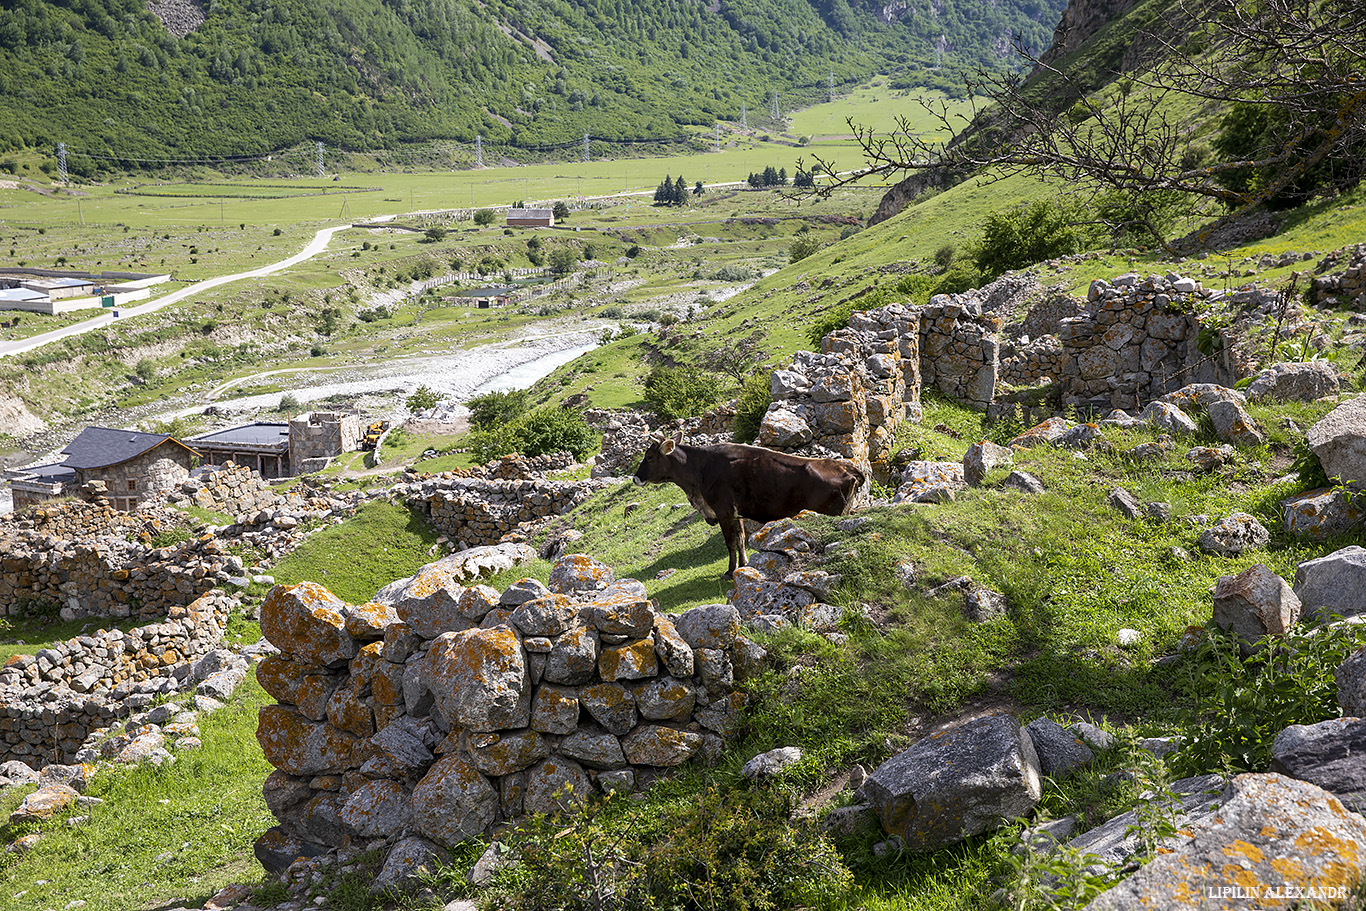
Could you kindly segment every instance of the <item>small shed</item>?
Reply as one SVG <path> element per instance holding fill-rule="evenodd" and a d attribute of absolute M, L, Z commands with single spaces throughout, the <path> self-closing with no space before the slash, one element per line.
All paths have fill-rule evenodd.
<path fill-rule="evenodd" d="M 553 208 L 510 208 L 508 212 L 506 223 L 508 227 L 554 227 L 554 219 Z"/>

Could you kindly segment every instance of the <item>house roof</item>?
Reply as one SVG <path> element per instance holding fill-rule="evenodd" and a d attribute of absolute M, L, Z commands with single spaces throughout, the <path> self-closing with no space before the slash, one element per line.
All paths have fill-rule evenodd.
<path fill-rule="evenodd" d="M 289 446 L 289 423 L 255 422 L 195 437 L 189 442 L 221 446 Z"/>
<path fill-rule="evenodd" d="M 549 208 L 512 208 L 508 210 L 508 217 L 547 219 L 552 218 L 553 214 L 553 209 Z"/>
<path fill-rule="evenodd" d="M 62 483 L 74 480 L 74 470 L 59 463 L 55 463 L 26 467 L 13 473 L 24 475 L 23 480 L 44 483 Z"/>
<path fill-rule="evenodd" d="M 48 296 L 46 293 L 27 288 L 13 288 L 9 289 L 0 289 L 0 301 L 25 301 L 46 300 Z"/>
<path fill-rule="evenodd" d="M 61 463 L 70 468 L 81 470 L 117 465 L 148 452 L 169 441 L 195 455 L 195 451 L 167 434 L 154 434 L 128 430 L 92 426 L 84 429 L 77 436 L 63 451 L 68 457 Z"/>

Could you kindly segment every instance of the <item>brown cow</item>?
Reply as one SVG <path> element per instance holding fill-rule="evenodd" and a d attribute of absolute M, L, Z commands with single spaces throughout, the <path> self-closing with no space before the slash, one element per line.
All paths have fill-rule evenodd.
<path fill-rule="evenodd" d="M 729 552 L 729 568 L 724 577 L 732 578 L 737 567 L 747 562 L 744 519 L 765 522 L 791 516 L 808 509 L 831 515 L 841 515 L 850 511 L 867 478 L 852 462 L 834 459 L 806 458 L 759 447 L 729 443 L 704 446 L 683 445 L 680 434 L 672 439 L 656 439 L 647 450 L 633 479 L 636 484 L 675 482 L 710 525 L 720 523 Z"/>

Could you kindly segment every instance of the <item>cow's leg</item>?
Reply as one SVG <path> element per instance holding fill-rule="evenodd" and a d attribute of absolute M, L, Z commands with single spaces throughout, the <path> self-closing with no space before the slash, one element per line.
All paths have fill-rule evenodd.
<path fill-rule="evenodd" d="M 719 520 L 729 553 L 729 570 L 724 574 L 724 578 L 733 578 L 737 566 L 745 563 L 745 531 L 742 519 L 734 516 L 720 516 Z"/>

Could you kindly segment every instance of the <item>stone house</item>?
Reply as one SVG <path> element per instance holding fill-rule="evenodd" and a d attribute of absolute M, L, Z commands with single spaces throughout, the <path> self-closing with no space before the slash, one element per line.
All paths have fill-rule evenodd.
<path fill-rule="evenodd" d="M 510 208 L 507 215 L 506 222 L 507 227 L 553 227 L 555 222 L 552 208 Z"/>
<path fill-rule="evenodd" d="M 103 482 L 111 506 L 129 512 L 149 495 L 173 488 L 188 478 L 198 453 L 169 435 L 93 426 L 84 429 L 62 452 L 66 457 L 62 462 L 9 473 L 16 509 L 50 497 L 71 494 L 93 481 Z"/>

